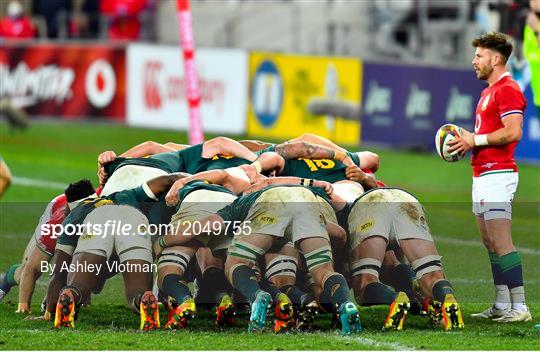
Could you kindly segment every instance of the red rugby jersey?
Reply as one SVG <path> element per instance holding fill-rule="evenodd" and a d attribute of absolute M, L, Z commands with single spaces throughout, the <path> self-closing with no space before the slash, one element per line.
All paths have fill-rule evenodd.
<path fill-rule="evenodd" d="M 518 114 L 523 115 L 526 107 L 526 100 L 518 84 L 511 77 L 507 71 L 492 85 L 484 89 L 476 109 L 475 134 L 487 134 L 504 127 L 503 122 L 504 118 L 513 114 Z M 476 177 L 495 172 L 514 171 L 518 171 L 514 158 L 514 152 L 517 142 L 513 142 L 503 145 L 491 145 L 474 147 L 471 164 L 473 168 L 473 175 Z"/>
<path fill-rule="evenodd" d="M 65 209 L 67 205 L 67 200 L 65 194 L 62 193 L 53 199 L 49 204 L 43 214 L 35 231 L 37 246 L 43 251 L 49 255 L 54 255 L 57 239 L 56 235 L 53 238 L 52 225 L 58 224 L 62 224 L 65 218 Z M 100 195 L 102 187 L 98 187 L 95 194 Z M 50 230 L 44 231 L 43 225 L 47 226 Z"/>

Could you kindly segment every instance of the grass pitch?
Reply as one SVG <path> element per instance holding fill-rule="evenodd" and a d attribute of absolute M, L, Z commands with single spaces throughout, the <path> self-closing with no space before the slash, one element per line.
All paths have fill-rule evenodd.
<path fill-rule="evenodd" d="M 381 157 L 381 169 L 376 175 L 390 185 L 402 187 L 416 195 L 427 209 L 428 220 L 444 263 L 448 279 L 453 282 L 465 316 L 465 331 L 447 333 L 427 327 L 424 318 L 410 316 L 405 323 L 405 332 L 380 332 L 387 311 L 386 307 L 360 308 L 363 332 L 357 336 L 342 338 L 337 331 L 329 331 L 330 317 L 322 315 L 317 319 L 318 330 L 313 333 L 272 334 L 270 327 L 263 334 L 246 334 L 247 318 L 239 318 L 238 327 L 225 331 L 216 331 L 209 312 L 200 312 L 189 330 L 174 332 L 162 331 L 143 334 L 137 331 L 138 319 L 132 315 L 125 303 L 121 277 L 115 277 L 108 282 L 102 294 L 93 297 L 92 307 L 82 309 L 75 331 L 53 331 L 50 323 L 35 319 L 39 314 L 39 303 L 44 293 L 46 278 L 39 279 L 32 306 L 33 313 L 29 318 L 15 314 L 18 290 L 14 288 L 0 305 L 0 349 L 139 349 L 196 350 L 200 349 L 223 350 L 298 350 L 365 349 L 382 350 L 425 349 L 462 350 L 511 349 L 528 350 L 539 349 L 540 331 L 533 327 L 540 322 L 540 209 L 540 166 L 520 165 L 520 184 L 514 200 L 513 237 L 523 259 L 527 299 L 534 318 L 532 323 L 502 324 L 472 320 L 467 315 L 487 307 L 493 298 L 489 261 L 480 241 L 470 209 L 471 170 L 466 160 L 453 164 L 445 163 L 434 154 L 421 154 L 375 149 Z M 15 182 L 0 202 L 0 271 L 19 260 L 47 202 L 62 191 L 64 185 L 85 177 L 97 184 L 96 161 L 99 152 L 109 149 L 120 153 L 132 146 L 145 140 L 186 142 L 185 133 L 152 131 L 113 125 L 50 123 L 36 123 L 25 133 L 11 133 L 3 122 L 0 126 L 0 153 L 16 177 Z"/>

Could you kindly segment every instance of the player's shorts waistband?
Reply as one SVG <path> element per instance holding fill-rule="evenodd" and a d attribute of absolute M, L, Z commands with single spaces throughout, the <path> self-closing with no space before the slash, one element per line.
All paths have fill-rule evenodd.
<path fill-rule="evenodd" d="M 511 169 L 507 169 L 493 170 L 487 171 L 477 174 L 475 172 L 474 177 L 479 177 L 496 174 L 513 173 L 517 173 L 517 170 L 512 168 Z"/>

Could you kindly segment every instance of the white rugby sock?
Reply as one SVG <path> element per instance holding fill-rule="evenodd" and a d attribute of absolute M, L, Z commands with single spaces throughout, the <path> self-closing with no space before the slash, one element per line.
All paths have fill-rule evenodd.
<path fill-rule="evenodd" d="M 495 288 L 496 297 L 495 298 L 495 308 L 498 309 L 509 309 L 512 301 L 511 298 L 510 290 L 509 290 L 507 285 L 496 285 Z"/>
<path fill-rule="evenodd" d="M 524 286 L 521 286 L 510 289 L 510 293 L 512 301 L 512 308 L 516 310 L 523 311 L 527 310 L 527 308 L 525 304 L 525 295 Z"/>

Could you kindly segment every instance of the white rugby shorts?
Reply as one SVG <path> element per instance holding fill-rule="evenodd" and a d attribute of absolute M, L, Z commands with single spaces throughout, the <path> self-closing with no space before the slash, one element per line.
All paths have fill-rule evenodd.
<path fill-rule="evenodd" d="M 498 173 L 494 172 L 489 174 L 478 177 L 473 177 L 472 194 L 472 199 L 473 203 L 472 210 L 476 216 L 483 216 L 485 220 L 498 219 L 507 219 L 511 220 L 512 210 L 511 202 L 517 189 L 519 178 L 517 172 L 502 172 Z"/>

